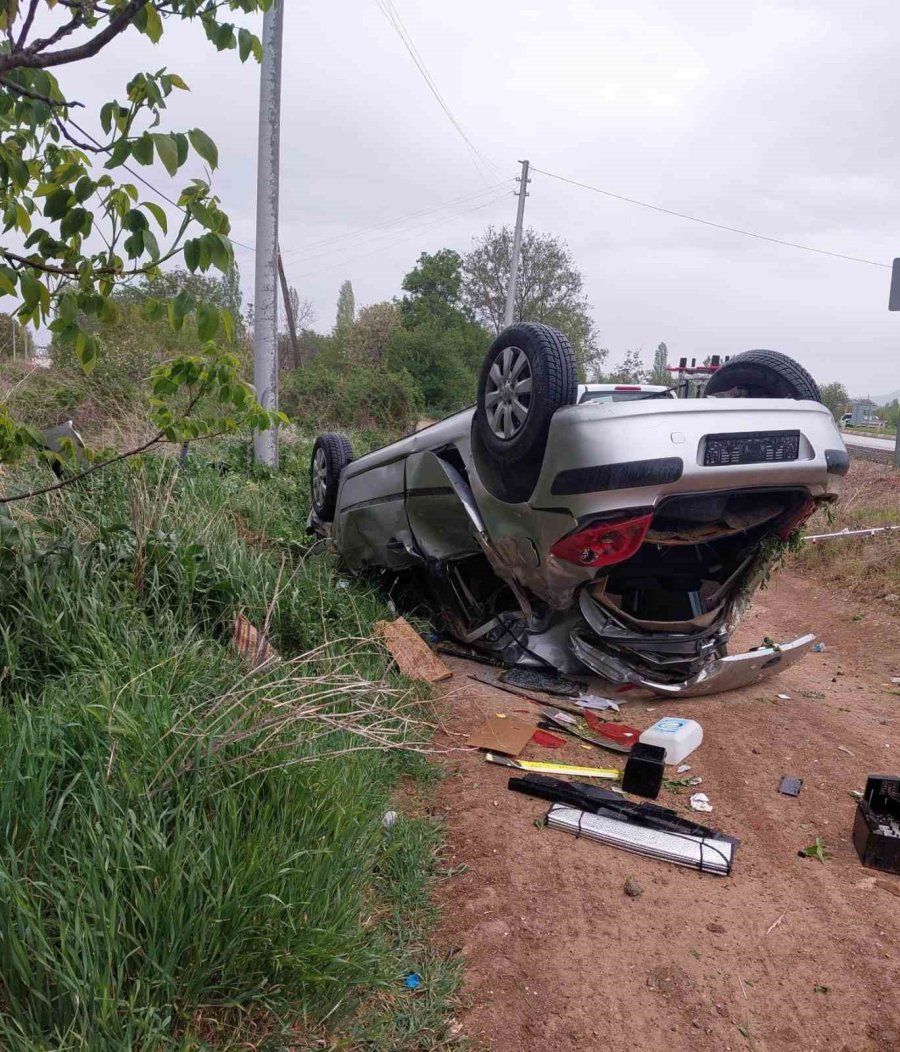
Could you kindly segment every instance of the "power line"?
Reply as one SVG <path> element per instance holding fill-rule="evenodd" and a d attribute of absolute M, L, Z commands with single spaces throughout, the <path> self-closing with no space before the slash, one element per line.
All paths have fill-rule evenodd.
<path fill-rule="evenodd" d="M 451 209 L 454 205 L 476 200 L 490 194 L 495 194 L 501 188 L 514 180 L 510 179 L 485 189 L 459 197 L 447 202 L 406 214 L 396 218 L 377 223 L 302 247 L 295 248 L 283 254 L 285 258 L 289 256 L 304 259 L 341 250 L 350 246 L 339 242 L 350 242 L 372 231 L 379 231 L 389 232 L 391 228 L 407 223 L 412 220 L 447 209 Z M 376 234 L 373 240 L 384 235 Z"/>
<path fill-rule="evenodd" d="M 469 214 L 507 200 L 507 193 L 505 192 L 487 201 L 465 210 L 452 217 L 442 217 L 420 229 L 389 242 L 378 246 L 370 251 L 359 254 L 333 264 L 311 270 L 295 276 L 297 280 L 310 276 L 342 267 L 362 258 L 391 249 L 398 245 L 419 237 L 430 231 Z"/>
<path fill-rule="evenodd" d="M 381 11 L 397 33 L 432 94 L 450 122 L 472 153 L 474 162 L 483 181 L 488 184 L 482 166 L 492 166 L 499 171 L 496 165 L 483 155 L 472 142 L 452 112 L 433 79 L 412 38 L 405 26 L 392 0 L 376 0 Z"/>
<path fill-rule="evenodd" d="M 628 203 L 671 216 L 729 232 L 780 245 L 831 257 L 890 269 L 890 265 L 868 259 L 830 251 L 765 235 L 683 213 L 642 201 L 553 173 L 535 167 L 531 169 L 548 177 Z"/>

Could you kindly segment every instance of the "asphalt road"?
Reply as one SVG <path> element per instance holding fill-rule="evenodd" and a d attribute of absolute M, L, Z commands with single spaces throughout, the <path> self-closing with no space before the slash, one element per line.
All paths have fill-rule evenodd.
<path fill-rule="evenodd" d="M 880 438 L 863 435 L 856 435 L 851 431 L 843 431 L 842 436 L 846 445 L 853 445 L 871 449 L 893 451 L 895 444 L 895 438 Z"/>

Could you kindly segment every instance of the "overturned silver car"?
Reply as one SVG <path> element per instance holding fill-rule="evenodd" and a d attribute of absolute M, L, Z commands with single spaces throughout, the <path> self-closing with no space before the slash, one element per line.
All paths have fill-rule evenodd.
<path fill-rule="evenodd" d="M 646 688 L 658 694 L 706 694 L 746 685 L 797 660 L 813 643 L 812 635 L 728 657 L 728 637 L 781 546 L 821 503 L 836 500 L 850 463 L 843 441 L 813 379 L 795 361 L 775 351 L 749 351 L 728 361 L 712 375 L 703 398 L 677 399 L 665 388 L 579 386 L 572 351 L 564 335 L 544 325 L 521 323 L 504 330 L 489 349 L 480 375 L 476 405 L 356 460 L 347 436 L 333 432 L 317 437 L 312 456 L 310 529 L 331 539 L 344 564 L 354 572 L 379 571 L 457 640 L 510 664 L 544 666 L 568 673 L 591 671 L 616 685 Z"/>

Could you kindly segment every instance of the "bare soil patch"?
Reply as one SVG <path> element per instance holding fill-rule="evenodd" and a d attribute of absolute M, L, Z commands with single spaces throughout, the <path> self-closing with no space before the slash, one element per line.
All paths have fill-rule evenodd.
<path fill-rule="evenodd" d="M 741 629 L 735 647 L 753 646 L 766 634 L 787 639 L 812 629 L 827 646 L 779 676 L 748 690 L 675 704 L 633 696 L 622 708 L 622 719 L 642 727 L 669 713 L 696 718 L 706 731 L 702 747 L 688 759 L 715 807 L 709 821 L 743 840 L 731 878 L 708 877 L 534 826 L 546 806 L 505 789 L 509 772 L 468 753 L 453 753 L 440 799 L 448 821 L 451 863 L 469 868 L 442 887 L 444 915 L 439 941 L 465 958 L 467 1008 L 458 1021 L 476 1049 L 498 1052 L 579 1052 L 610 1048 L 637 1048 L 645 1052 L 815 1052 L 900 1052 L 900 901 L 883 885 L 900 881 L 861 867 L 850 839 L 855 803 L 849 792 L 863 787 L 867 773 L 900 771 L 900 694 L 889 678 L 900 674 L 900 623 L 880 606 L 853 606 L 819 585 L 785 572 L 758 597 Z M 530 704 L 465 678 L 472 666 L 457 660 L 444 705 L 452 745 L 488 714 L 533 714 Z M 529 746 L 526 756 L 608 766 L 614 755 L 572 747 L 553 752 Z M 805 783 L 798 799 L 777 794 L 782 774 L 800 775 Z M 825 864 L 797 853 L 821 835 L 832 855 Z M 687 796 L 663 792 L 659 803 L 687 809 Z M 630 877 L 644 889 L 636 898 L 624 892 Z"/>

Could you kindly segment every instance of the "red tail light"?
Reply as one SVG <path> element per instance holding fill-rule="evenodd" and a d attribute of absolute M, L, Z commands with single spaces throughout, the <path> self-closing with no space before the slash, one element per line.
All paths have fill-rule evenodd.
<path fill-rule="evenodd" d="M 652 520 L 652 513 L 616 522 L 594 523 L 557 541 L 551 548 L 551 554 L 574 564 L 587 567 L 599 567 L 617 563 L 631 557 L 641 545 Z"/>

